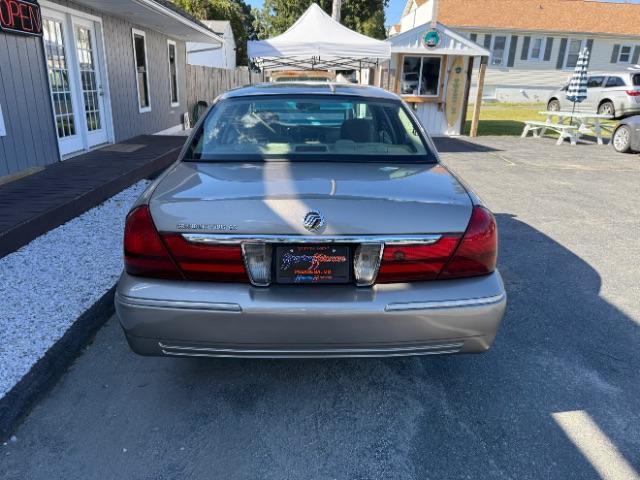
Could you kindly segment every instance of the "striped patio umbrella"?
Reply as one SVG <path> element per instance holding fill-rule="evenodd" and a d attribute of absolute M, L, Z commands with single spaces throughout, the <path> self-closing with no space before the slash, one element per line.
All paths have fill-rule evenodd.
<path fill-rule="evenodd" d="M 580 52 L 574 72 L 572 76 L 567 90 L 566 97 L 569 101 L 573 102 L 573 108 L 575 111 L 575 104 L 584 101 L 587 97 L 587 84 L 589 59 L 590 53 L 586 47 Z"/>

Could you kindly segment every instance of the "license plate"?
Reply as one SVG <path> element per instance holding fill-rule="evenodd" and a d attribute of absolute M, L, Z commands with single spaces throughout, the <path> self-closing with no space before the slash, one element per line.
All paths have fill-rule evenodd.
<path fill-rule="evenodd" d="M 277 247 L 275 264 L 276 276 L 276 282 L 286 284 L 328 284 L 349 283 L 351 279 L 351 249 L 347 246 L 323 245 L 288 245 Z"/>

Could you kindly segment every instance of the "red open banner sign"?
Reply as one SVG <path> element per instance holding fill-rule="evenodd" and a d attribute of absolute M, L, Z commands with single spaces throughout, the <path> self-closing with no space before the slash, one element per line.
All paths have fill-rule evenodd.
<path fill-rule="evenodd" d="M 0 31 L 42 36 L 42 20 L 40 8 L 36 0 L 0 0 Z"/>

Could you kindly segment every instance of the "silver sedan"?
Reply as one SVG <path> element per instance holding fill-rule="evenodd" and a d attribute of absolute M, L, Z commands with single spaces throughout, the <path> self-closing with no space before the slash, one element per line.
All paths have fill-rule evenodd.
<path fill-rule="evenodd" d="M 196 126 L 177 162 L 146 190 L 127 217 L 124 240 L 125 270 L 117 286 L 116 309 L 132 350 L 143 355 L 214 357 L 357 357 L 471 353 L 484 352 L 492 345 L 505 311 L 506 293 L 496 266 L 498 235 L 494 216 L 468 188 L 440 163 L 435 146 L 408 107 L 395 95 L 376 88 L 337 84 L 268 84 L 234 90 L 220 97 Z"/>

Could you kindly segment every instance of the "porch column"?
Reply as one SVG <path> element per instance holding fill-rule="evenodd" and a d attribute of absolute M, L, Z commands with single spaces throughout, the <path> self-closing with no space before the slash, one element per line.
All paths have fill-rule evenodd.
<path fill-rule="evenodd" d="M 483 57 L 480 64 L 476 98 L 474 108 L 471 129 L 470 133 L 470 137 L 474 138 L 477 137 L 478 126 L 482 100 L 483 96 L 483 90 L 486 71 L 487 63 L 487 59 Z"/>

